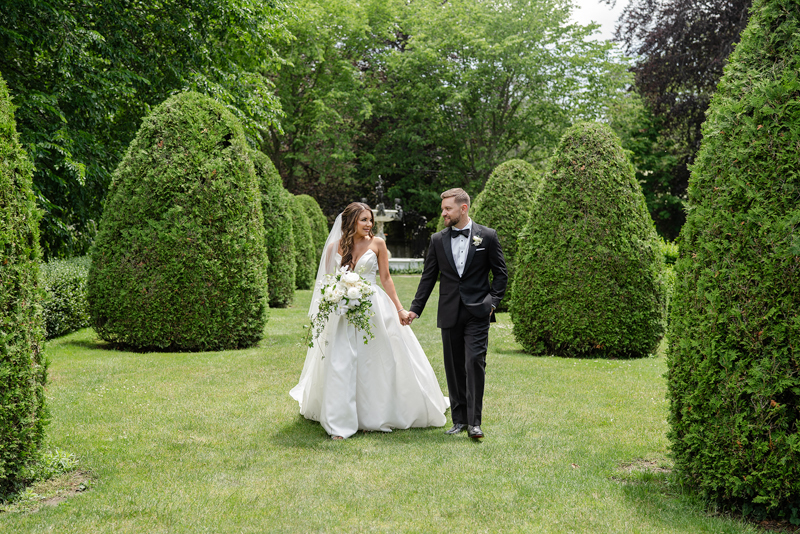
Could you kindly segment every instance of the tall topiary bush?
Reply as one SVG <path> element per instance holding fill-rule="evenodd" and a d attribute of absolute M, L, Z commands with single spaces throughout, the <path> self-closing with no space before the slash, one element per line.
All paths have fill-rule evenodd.
<path fill-rule="evenodd" d="M 294 256 L 296 268 L 296 288 L 301 289 L 311 289 L 315 280 L 318 264 L 311 224 L 309 217 L 302 202 L 297 196 L 287 193 L 292 213 L 295 252 Z"/>
<path fill-rule="evenodd" d="M 42 352 L 45 333 L 41 307 L 42 293 L 39 276 L 40 247 L 38 226 L 41 215 L 36 206 L 32 186 L 33 167 L 19 141 L 14 118 L 14 109 L 5 81 L 0 77 L 0 495 L 7 491 L 19 476 L 23 467 L 34 459 L 43 439 L 46 416 L 44 388 L 47 375 L 47 363 Z"/>
<path fill-rule="evenodd" d="M 175 95 L 157 107 L 145 120 L 115 172 L 93 251 L 88 283 L 88 298 L 93 326 L 102 339 L 135 347 L 174 350 L 209 350 L 251 346 L 261 338 L 266 319 L 268 287 L 267 272 L 268 265 L 258 183 L 240 124 L 222 105 L 205 96 L 191 92 Z"/>
<path fill-rule="evenodd" d="M 515 297 L 511 309 L 515 336 L 527 352 L 570 356 L 641 357 L 653 352 L 664 335 L 666 296 L 663 257 L 660 242 L 632 167 L 611 129 L 602 124 L 582 123 L 569 128 L 563 136 L 551 161 L 527 224 L 520 236 L 513 285 Z"/>
<path fill-rule="evenodd" d="M 87 256 L 61 260 L 54 260 L 42 265 L 42 280 L 45 293 L 43 305 L 47 338 L 54 338 L 90 326 L 90 319 L 86 295 L 88 274 L 91 259 Z"/>
<path fill-rule="evenodd" d="M 474 200 L 470 215 L 477 222 L 495 229 L 497 231 L 505 258 L 509 279 L 513 279 L 518 240 L 518 235 L 527 223 L 533 201 L 541 183 L 541 174 L 530 164 L 522 160 L 514 159 L 501 164 L 492 173 L 483 190 Z M 506 293 L 497 311 L 507 311 L 510 303 L 513 299 L 513 286 Z"/>
<path fill-rule="evenodd" d="M 328 237 L 329 231 L 327 219 L 318 203 L 312 196 L 305 195 L 298 195 L 297 198 L 309 217 L 317 262 L 321 259 L 322 250 Z"/>
<path fill-rule="evenodd" d="M 269 307 L 287 307 L 293 302 L 295 287 L 295 270 L 293 222 L 288 192 L 283 188 L 282 181 L 274 165 L 267 156 L 260 152 L 251 151 L 251 155 L 259 181 L 261 194 L 261 205 L 264 219 L 265 241 L 269 262 L 268 276 L 269 282 Z"/>
<path fill-rule="evenodd" d="M 676 286 L 671 305 L 668 359 L 669 434 L 677 473 L 709 498 L 752 514 L 780 516 L 800 525 L 800 290 L 800 63 L 800 14 L 796 0 L 755 0 L 750 21 L 730 59 L 710 105 L 703 131 L 703 142 L 691 174 L 687 220 L 680 237 L 680 255 L 676 265 Z"/>

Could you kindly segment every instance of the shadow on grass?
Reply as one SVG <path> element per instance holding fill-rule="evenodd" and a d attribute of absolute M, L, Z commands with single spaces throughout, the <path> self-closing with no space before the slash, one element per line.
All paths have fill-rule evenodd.
<path fill-rule="evenodd" d="M 716 514 L 706 509 L 700 497 L 676 483 L 669 473 L 638 472 L 615 480 L 620 484 L 624 495 L 639 511 L 642 517 L 648 518 L 649 525 L 657 525 L 663 529 L 680 528 L 682 523 L 690 523 L 690 516 L 705 518 L 708 527 L 715 532 L 735 534 L 760 532 L 755 527 L 726 514 Z"/>
<path fill-rule="evenodd" d="M 126 350 L 115 344 L 99 340 L 81 339 L 76 339 L 74 340 L 70 340 L 63 342 L 63 345 L 83 349 L 89 350 L 108 351 L 121 352 Z"/>
<path fill-rule="evenodd" d="M 360 431 L 346 440 L 346 442 L 365 440 L 379 441 L 383 445 L 392 446 L 403 446 L 413 443 L 424 445 L 435 443 L 444 446 L 479 446 L 482 441 L 469 439 L 465 435 L 461 436 L 449 436 L 444 434 L 445 427 L 429 427 L 425 428 L 396 429 L 391 432 L 374 431 L 370 432 Z M 288 448 L 316 448 L 325 442 L 334 442 L 318 422 L 309 420 L 298 414 L 295 419 L 281 426 L 273 435 L 273 440 L 276 445 Z"/>

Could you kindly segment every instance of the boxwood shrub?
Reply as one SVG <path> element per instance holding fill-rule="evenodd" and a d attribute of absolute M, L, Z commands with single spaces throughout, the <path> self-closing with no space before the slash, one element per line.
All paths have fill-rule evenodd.
<path fill-rule="evenodd" d="M 45 294 L 43 305 L 47 338 L 54 338 L 90 326 L 90 319 L 86 296 L 87 282 L 90 260 L 88 256 L 61 260 L 53 260 L 42 265 L 42 278 Z"/>
<path fill-rule="evenodd" d="M 517 237 L 527 222 L 533 201 L 541 183 L 541 174 L 530 164 L 522 160 L 514 159 L 503 163 L 494 170 L 481 193 L 474 200 L 470 214 L 472 219 L 497 231 L 508 269 L 509 279 L 513 279 L 518 241 Z M 497 311 L 507 311 L 509 303 L 513 300 L 513 288 L 509 287 Z"/>
<path fill-rule="evenodd" d="M 292 215 L 287 192 L 284 188 L 279 174 L 274 165 L 266 155 L 257 151 L 250 152 L 259 181 L 261 194 L 261 204 L 264 221 L 266 250 L 269 257 L 268 279 L 269 287 L 269 307 L 284 308 L 293 302 L 295 287 L 295 276 L 294 239 Z"/>
<path fill-rule="evenodd" d="M 511 309 L 515 337 L 529 353 L 567 356 L 642 357 L 654 351 L 664 334 L 667 295 L 662 250 L 640 186 L 635 179 L 633 168 L 622 149 L 619 140 L 606 125 L 581 122 L 567 130 L 550 162 L 526 227 L 520 235 L 513 286 L 515 296 Z"/>
<path fill-rule="evenodd" d="M 287 193 L 289 199 L 292 212 L 295 252 L 294 256 L 296 268 L 296 288 L 301 289 L 311 289 L 315 281 L 318 265 L 310 219 L 303 203 L 297 196 Z"/>
<path fill-rule="evenodd" d="M 47 376 L 47 362 L 43 354 L 43 345 L 45 334 L 41 303 L 43 295 L 40 279 L 39 265 L 41 253 L 39 243 L 39 222 L 41 215 L 36 206 L 32 186 L 33 167 L 19 141 L 14 118 L 14 108 L 5 81 L 0 77 L 0 497 L 12 488 L 26 465 L 35 460 L 43 439 L 46 414 L 44 387 Z"/>
<path fill-rule="evenodd" d="M 222 105 L 199 93 L 185 92 L 168 99 L 147 116 L 113 176 L 92 256 L 88 282 L 88 298 L 92 324 L 102 339 L 140 349 L 181 350 L 215 350 L 251 346 L 261 338 L 267 316 L 268 269 L 259 186 L 240 123 Z"/>
<path fill-rule="evenodd" d="M 755 0 L 750 18 L 712 99 L 703 130 L 703 142 L 690 177 L 687 221 L 680 234 L 680 255 L 676 265 L 676 286 L 671 305 L 668 359 L 669 437 L 678 475 L 713 501 L 758 516 L 775 516 L 800 524 L 800 287 L 800 53 L 800 13 L 796 0 Z"/>
<path fill-rule="evenodd" d="M 329 234 L 328 222 L 319 204 L 312 196 L 303 194 L 296 197 L 308 215 L 310 222 L 316 257 L 316 262 L 318 263 L 322 253 L 322 250 Z"/>

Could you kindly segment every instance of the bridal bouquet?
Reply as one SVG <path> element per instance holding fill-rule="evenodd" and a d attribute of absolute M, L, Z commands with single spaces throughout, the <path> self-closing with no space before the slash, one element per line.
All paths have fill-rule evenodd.
<path fill-rule="evenodd" d="M 329 317 L 332 313 L 341 316 L 345 316 L 348 322 L 364 333 L 364 343 L 367 344 L 374 336 L 371 330 L 370 320 L 374 313 L 371 308 L 372 302 L 367 298 L 375 292 L 370 284 L 357 273 L 349 270 L 349 266 L 343 266 L 333 274 L 328 274 L 319 282 L 321 293 L 318 312 L 311 319 L 312 324 L 309 334 L 309 347 L 313 347 L 315 341 L 322 332 Z"/>

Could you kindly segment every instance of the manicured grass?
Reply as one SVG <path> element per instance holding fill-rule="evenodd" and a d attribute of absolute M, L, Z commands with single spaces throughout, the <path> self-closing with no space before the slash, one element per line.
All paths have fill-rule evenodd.
<path fill-rule="evenodd" d="M 527 356 L 513 340 L 508 314 L 502 314 L 491 332 L 483 426 L 488 438 L 477 444 L 463 434 L 451 437 L 438 428 L 359 434 L 345 441 L 330 441 L 320 426 L 301 417 L 288 391 L 297 381 L 304 361 L 303 326 L 310 292 L 299 292 L 294 308 L 271 311 L 266 339 L 254 349 L 211 353 L 134 353 L 111 350 L 87 329 L 49 343 L 46 350 L 52 363 L 48 397 L 53 421 L 48 430 L 48 445 L 77 454 L 81 468 L 94 474 L 90 490 L 32 514 L 0 514 L 0 531 L 81 533 L 282 532 L 687 532 L 732 533 L 757 532 L 753 527 L 704 513 L 699 503 L 673 485 L 659 467 L 668 467 L 663 356 L 633 361 L 576 360 Z M 435 327 L 436 291 L 426 312 L 413 326 L 445 390 L 439 332 Z M 402 302 L 409 307 L 419 276 L 395 276 Z"/>

